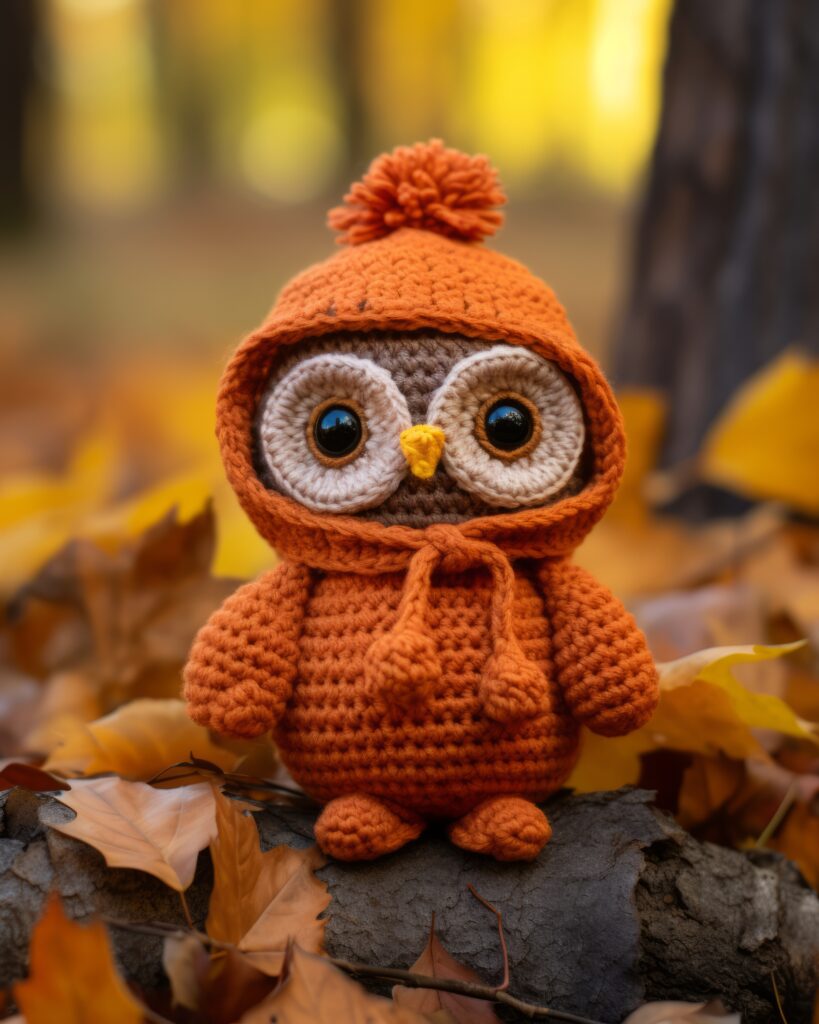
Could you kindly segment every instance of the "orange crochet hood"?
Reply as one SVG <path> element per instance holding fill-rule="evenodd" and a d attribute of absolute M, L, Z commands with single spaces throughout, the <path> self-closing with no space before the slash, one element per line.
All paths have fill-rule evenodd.
<path fill-rule="evenodd" d="M 494 171 L 484 157 L 469 157 L 434 142 L 396 150 L 379 158 L 346 198 L 346 206 L 330 212 L 330 221 L 347 244 L 330 258 L 302 272 L 287 285 L 262 325 L 242 342 L 224 372 L 217 404 L 217 433 L 227 474 L 240 502 L 262 536 L 284 556 L 319 569 L 373 573 L 406 569 L 414 553 L 432 545 L 445 561 L 445 548 L 466 546 L 499 549 L 508 558 L 562 556 L 576 547 L 609 506 L 622 473 L 625 447 L 622 420 L 609 387 L 597 364 L 581 347 L 554 293 L 519 263 L 485 247 L 480 241 L 502 222 L 495 207 L 504 201 Z M 397 525 L 387 526 L 353 516 L 316 513 L 264 487 L 254 469 L 252 431 L 256 410 L 273 364 L 283 347 L 330 333 L 428 329 L 525 346 L 557 364 L 576 382 L 583 406 L 592 455 L 591 478 L 582 492 L 550 506 L 476 518 L 457 526 L 418 529 Z"/>

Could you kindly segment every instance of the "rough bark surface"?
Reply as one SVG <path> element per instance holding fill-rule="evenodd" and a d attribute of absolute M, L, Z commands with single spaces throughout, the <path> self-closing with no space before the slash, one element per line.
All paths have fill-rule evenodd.
<path fill-rule="evenodd" d="M 663 462 L 676 465 L 696 452 L 707 429 L 741 382 L 792 344 L 819 353 L 819 291 L 816 287 L 819 247 L 819 4 L 806 0 L 677 0 L 671 24 L 661 119 L 636 233 L 631 290 L 615 344 L 614 373 L 617 385 L 658 388 L 668 396 L 670 412 Z"/>
<path fill-rule="evenodd" d="M 766 1024 L 777 1017 L 771 975 L 775 975 L 789 1024 L 809 1022 L 819 954 L 819 900 L 787 862 L 773 855 L 750 856 L 695 841 L 650 805 L 651 794 L 629 789 L 583 796 L 560 795 L 547 804 L 555 836 L 536 863 L 525 865 L 500 864 L 459 851 L 434 832 L 395 855 L 370 864 L 330 864 L 321 871 L 333 894 L 326 940 L 331 955 L 406 968 L 423 949 L 433 911 L 443 943 L 457 959 L 475 968 L 488 983 L 501 978 L 501 960 L 494 918 L 467 890 L 468 882 L 503 912 L 515 995 L 605 1022 L 619 1022 L 644 999 L 704 999 L 716 994 L 742 1013 L 745 1024 Z M 77 919 L 95 911 L 134 921 L 182 922 L 178 896 L 147 875 L 125 869 L 107 869 L 96 851 L 47 827 L 73 814 L 49 797 L 13 791 L 0 797 L 0 985 L 24 975 L 28 935 L 49 889 L 56 887 Z M 160 940 L 115 929 L 112 935 L 124 973 L 147 988 L 163 986 Z M 306 812 L 275 806 L 256 815 L 264 848 L 283 842 L 299 847 L 312 842 L 312 817 Z M 211 882 L 209 857 L 204 853 L 188 897 L 195 919 L 203 922 Z"/>

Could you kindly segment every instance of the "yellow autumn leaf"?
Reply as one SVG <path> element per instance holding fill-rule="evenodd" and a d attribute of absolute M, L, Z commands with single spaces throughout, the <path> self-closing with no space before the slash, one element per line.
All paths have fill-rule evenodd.
<path fill-rule="evenodd" d="M 25 582 L 29 575 L 61 546 L 82 531 L 84 524 L 112 499 L 119 450 L 110 429 L 102 425 L 81 443 L 66 470 L 60 474 L 40 472 L 0 478 L 0 563 L 3 567 L 3 587 L 7 592 Z"/>
<path fill-rule="evenodd" d="M 765 728 L 819 744 L 818 727 L 801 719 L 778 697 L 750 692 L 734 677 L 732 670 L 735 665 L 757 663 L 789 654 L 803 646 L 801 642 L 771 646 L 758 645 L 712 648 L 658 666 L 660 677 L 660 702 L 654 716 L 646 726 L 624 737 L 608 739 L 586 732 L 580 759 L 568 784 L 580 791 L 611 789 L 638 781 L 640 766 L 640 755 L 654 749 L 669 749 L 709 755 L 723 754 L 738 759 L 767 756 L 753 730 Z"/>
<path fill-rule="evenodd" d="M 622 480 L 615 499 L 606 520 L 635 527 L 644 526 L 649 515 L 644 493 L 646 479 L 656 466 L 667 412 L 666 403 L 661 393 L 653 390 L 626 390 L 617 394 L 618 402 L 624 421 L 628 447 L 628 455 Z"/>
<path fill-rule="evenodd" d="M 144 698 L 130 702 L 108 715 L 88 724 L 76 720 L 65 723 L 65 733 L 61 742 L 48 759 L 44 767 L 48 771 L 55 771 L 70 777 L 112 772 L 131 780 L 148 780 L 170 765 L 188 760 L 191 754 L 214 763 L 227 771 L 235 767 L 241 755 L 217 746 L 210 738 L 207 730 L 191 721 L 181 700 Z"/>
<path fill-rule="evenodd" d="M 819 473 L 816 468 L 819 451 L 819 361 L 793 350 L 786 352 L 745 384 L 734 397 L 726 411 L 709 432 L 702 449 L 701 470 L 704 479 L 755 498 L 777 499 L 810 514 L 819 514 Z"/>
<path fill-rule="evenodd" d="M 30 949 L 28 979 L 14 986 L 14 997 L 27 1024 L 112 1024 L 141 1024 L 144 1018 L 143 1009 L 131 994 L 115 968 L 106 931 L 102 923 L 97 920 L 88 925 L 81 925 L 67 919 L 58 896 L 52 895 L 47 902 L 45 911 L 33 930 Z"/>
<path fill-rule="evenodd" d="M 72 789 L 58 799 L 78 816 L 70 822 L 51 825 L 55 830 L 89 844 L 101 853 L 109 867 L 124 867 L 147 872 L 177 891 L 182 892 L 192 883 L 199 853 L 216 834 L 214 790 L 206 784 L 163 790 L 113 777 L 72 781 Z"/>

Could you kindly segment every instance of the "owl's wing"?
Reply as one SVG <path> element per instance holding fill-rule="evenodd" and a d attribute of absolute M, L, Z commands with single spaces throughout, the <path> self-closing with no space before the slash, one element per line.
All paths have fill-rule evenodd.
<path fill-rule="evenodd" d="M 305 566 L 284 562 L 255 581 L 240 588 L 213 614 L 197 635 L 184 671 L 184 693 L 190 716 L 198 723 L 220 733 L 249 738 L 270 731 L 281 718 L 291 694 L 296 675 L 301 631 L 310 585 L 310 570 Z"/>
<path fill-rule="evenodd" d="M 609 736 L 623 735 L 645 724 L 655 710 L 659 697 L 658 674 L 644 636 L 620 601 L 584 569 L 566 560 L 554 561 L 546 560 L 540 564 L 538 574 L 548 617 L 551 621 L 554 663 L 565 699 L 574 717 L 594 732 Z"/>

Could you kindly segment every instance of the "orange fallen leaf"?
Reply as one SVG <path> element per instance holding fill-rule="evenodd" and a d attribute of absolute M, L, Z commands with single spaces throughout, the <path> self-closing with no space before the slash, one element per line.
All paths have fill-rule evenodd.
<path fill-rule="evenodd" d="M 46 792 L 70 790 L 71 786 L 68 782 L 56 778 L 45 771 L 29 764 L 11 761 L 0 764 L 0 791 L 14 787 L 18 787 L 37 792 Z"/>
<path fill-rule="evenodd" d="M 177 891 L 183 892 L 193 881 L 199 851 L 206 847 L 216 832 L 213 789 L 205 784 L 167 790 L 156 789 L 144 784 L 109 777 L 73 781 L 71 792 L 59 798 L 61 802 L 77 813 L 75 820 L 51 827 L 64 834 L 88 843 L 101 853 L 109 866 L 135 869 L 149 873 Z"/>
<path fill-rule="evenodd" d="M 793 860 L 807 880 L 815 889 L 819 889 L 819 816 L 807 804 L 796 804 L 791 810 L 778 834 L 767 845 Z"/>
<path fill-rule="evenodd" d="M 416 989 L 398 985 L 393 988 L 393 997 L 396 1004 L 430 1015 L 443 1011 L 457 1024 L 499 1024 L 499 1019 L 490 1002 L 452 993 L 428 989 Z M 473 971 L 453 958 L 439 940 L 433 923 L 426 946 L 410 970 L 416 973 L 438 978 L 485 984 L 483 980 Z"/>
<path fill-rule="evenodd" d="M 194 723 L 187 715 L 183 701 L 171 699 L 146 699 L 132 701 L 106 716 L 88 724 L 75 721 L 67 730 L 62 742 L 46 761 L 44 769 L 71 776 L 112 772 L 132 780 L 148 780 L 170 765 L 189 759 L 190 754 L 213 763 L 226 770 L 233 769 L 242 756 L 218 746 L 211 740 L 206 729 Z"/>
<path fill-rule="evenodd" d="M 210 901 L 206 929 L 210 937 L 234 945 L 246 954 L 253 965 L 267 974 L 276 975 L 281 969 L 288 940 L 294 940 L 309 952 L 321 952 L 326 921 L 317 919 L 331 901 L 325 884 L 313 872 L 325 863 L 316 846 L 300 851 L 281 844 L 262 854 L 255 821 L 227 798 L 217 794 L 216 810 L 217 836 L 210 845 L 214 869 L 214 886 Z"/>
<path fill-rule="evenodd" d="M 363 988 L 325 960 L 294 946 L 288 949 L 280 983 L 270 996 L 242 1017 L 239 1024 L 269 1024 L 273 1019 L 279 1024 L 409 1024 L 429 1024 L 430 1018 L 410 1008 L 370 994 Z"/>
<path fill-rule="evenodd" d="M 14 986 L 14 997 L 27 1024 L 111 1024 L 143 1024 L 143 1011 L 116 972 L 105 928 L 99 921 L 83 926 L 67 919 L 58 896 L 52 895 L 47 902 L 45 912 L 35 927 L 31 938 L 29 978 Z"/>

